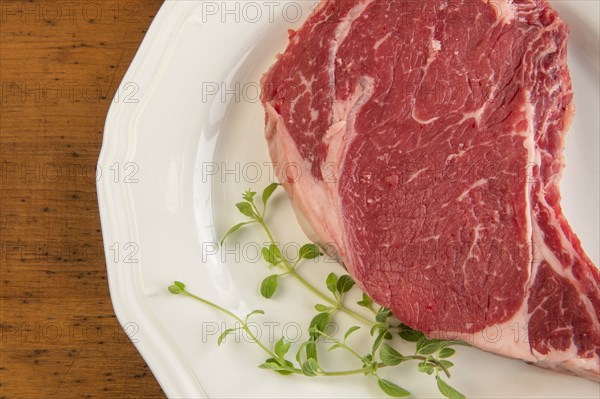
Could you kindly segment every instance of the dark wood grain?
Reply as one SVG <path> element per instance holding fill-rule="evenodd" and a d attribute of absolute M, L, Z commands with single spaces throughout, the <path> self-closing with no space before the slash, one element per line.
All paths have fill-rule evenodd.
<path fill-rule="evenodd" d="M 0 2 L 0 31 L 0 161 L 1 325 L 0 396 L 7 398 L 133 397 L 138 398 L 165 397 L 156 381 L 115 318 L 109 296 L 96 197 L 94 170 L 101 145 L 104 120 L 114 94 L 162 0 L 84 1 L 79 2 L 59 1 Z"/>

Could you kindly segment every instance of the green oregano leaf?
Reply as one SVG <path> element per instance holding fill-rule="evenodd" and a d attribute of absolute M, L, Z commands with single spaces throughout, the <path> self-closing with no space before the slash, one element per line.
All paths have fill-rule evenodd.
<path fill-rule="evenodd" d="M 400 332 L 399 335 L 405 340 L 409 342 L 418 342 L 424 335 L 423 333 L 410 329 L 412 330 L 405 330 Z"/>
<path fill-rule="evenodd" d="M 247 322 L 251 316 L 255 315 L 256 314 L 260 314 L 264 315 L 265 314 L 264 310 L 255 310 L 246 315 L 245 321 Z"/>
<path fill-rule="evenodd" d="M 310 358 L 302 364 L 301 368 L 304 375 L 311 377 L 319 375 L 321 373 L 320 368 L 317 362 L 314 358 Z"/>
<path fill-rule="evenodd" d="M 438 355 L 439 358 L 448 358 L 454 355 L 456 351 L 452 348 L 445 348 L 441 349 Z"/>
<path fill-rule="evenodd" d="M 313 259 L 318 257 L 322 255 L 317 244 L 304 244 L 300 249 L 298 258 L 301 259 Z"/>
<path fill-rule="evenodd" d="M 272 298 L 272 297 L 275 293 L 278 287 L 278 280 L 279 276 L 277 275 L 271 275 L 263 280 L 262 284 L 261 282 L 260 292 L 262 296 L 268 299 Z"/>
<path fill-rule="evenodd" d="M 417 343 L 417 353 L 423 354 L 425 355 L 432 354 L 438 351 L 446 342 L 441 340 L 435 339 L 426 339 Z"/>
<path fill-rule="evenodd" d="M 251 218 L 255 218 L 256 216 L 254 212 L 250 203 L 246 202 L 241 202 L 236 204 L 236 206 L 240 212 L 241 213 L 246 216 Z"/>
<path fill-rule="evenodd" d="M 376 324 L 372 326 L 370 330 L 370 335 L 373 336 L 374 336 L 375 332 L 378 330 L 379 326 L 380 325 Z"/>
<path fill-rule="evenodd" d="M 270 198 L 279 185 L 278 183 L 272 183 L 263 190 L 262 195 L 262 202 L 265 207 L 267 203 Z"/>
<path fill-rule="evenodd" d="M 321 332 L 325 332 L 330 321 L 331 316 L 328 312 L 323 312 L 318 314 L 312 319 L 310 324 L 309 329 L 315 329 Z M 315 337 L 318 338 L 319 334 L 315 334 Z"/>
<path fill-rule="evenodd" d="M 311 359 L 318 360 L 318 354 L 316 342 L 312 340 L 308 341 L 307 342 L 305 348 L 306 355 L 307 359 Z"/>
<path fill-rule="evenodd" d="M 296 353 L 295 359 L 299 364 L 301 363 L 301 359 L 302 351 L 304 351 L 307 345 L 310 341 L 304 341 L 298 349 Z"/>
<path fill-rule="evenodd" d="M 259 365 L 258 367 L 262 369 L 277 370 L 281 369 L 282 368 L 280 364 L 274 359 L 270 358 L 272 359 L 269 359 L 265 362 Z"/>
<path fill-rule="evenodd" d="M 168 289 L 171 294 L 178 295 L 183 293 L 183 290 L 179 287 L 177 285 L 173 284 L 168 287 Z"/>
<path fill-rule="evenodd" d="M 365 293 L 363 293 L 362 296 L 362 300 L 357 302 L 358 305 L 362 307 L 364 307 L 370 309 L 373 303 L 371 298 Z"/>
<path fill-rule="evenodd" d="M 381 331 L 376 338 L 373 344 L 372 351 L 374 354 L 381 344 L 387 333 L 387 331 Z"/>
<path fill-rule="evenodd" d="M 255 222 L 243 222 L 238 224 L 237 224 L 228 230 L 226 234 L 223 237 L 220 243 L 221 247 L 222 246 L 227 238 L 232 234 L 238 230 L 242 227 L 249 224 L 253 223 Z"/>
<path fill-rule="evenodd" d="M 276 370 L 276 372 L 282 375 L 288 375 L 292 374 L 292 371 L 289 371 L 294 368 L 294 366 L 292 362 L 285 360 L 285 362 L 286 368 L 283 370 Z"/>
<path fill-rule="evenodd" d="M 315 309 L 319 312 L 328 312 L 332 310 L 332 308 L 322 304 L 317 304 L 316 306 L 315 304 Z"/>
<path fill-rule="evenodd" d="M 333 345 L 328 349 L 328 351 L 332 351 L 339 348 L 342 348 L 342 345 L 339 343 L 337 343 Z"/>
<path fill-rule="evenodd" d="M 427 337 L 423 335 L 422 335 L 416 343 L 416 352 L 418 353 L 421 348 L 424 344 L 424 343 L 428 341 Z"/>
<path fill-rule="evenodd" d="M 341 294 L 343 294 L 349 291 L 355 284 L 354 280 L 348 275 L 342 275 L 338 280 L 336 285 L 337 291 Z"/>
<path fill-rule="evenodd" d="M 274 264 L 278 261 L 277 260 L 270 250 L 269 248 L 263 247 L 261 250 L 262 255 L 266 262 L 267 262 L 270 264 Z"/>
<path fill-rule="evenodd" d="M 388 366 L 395 366 L 401 363 L 407 359 L 396 350 L 387 343 L 383 343 L 380 350 L 380 357 L 382 362 Z"/>
<path fill-rule="evenodd" d="M 344 343 L 350 335 L 354 332 L 360 329 L 360 327 L 358 326 L 351 326 L 347 331 L 344 336 Z"/>
<path fill-rule="evenodd" d="M 276 372 L 282 375 L 288 375 L 292 374 L 292 369 L 294 368 L 293 364 L 289 361 L 284 361 L 272 358 L 268 359 L 262 364 L 258 366 L 259 368 L 271 370 Z"/>
<path fill-rule="evenodd" d="M 274 349 L 274 353 L 278 356 L 280 360 L 285 361 L 285 356 L 286 354 L 289 350 L 291 346 L 291 342 L 286 342 L 282 336 L 275 344 Z"/>
<path fill-rule="evenodd" d="M 229 328 L 231 329 L 227 329 L 220 334 L 217 340 L 217 345 L 220 346 L 225 338 L 227 338 L 225 337 L 236 330 L 237 329 Z"/>
<path fill-rule="evenodd" d="M 327 277 L 326 280 L 326 284 L 329 291 L 336 295 L 337 291 L 337 277 L 334 273 L 330 273 Z"/>
<path fill-rule="evenodd" d="M 402 388 L 396 384 L 390 381 L 378 377 L 378 384 L 381 390 L 388 395 L 392 397 L 405 397 L 410 395 L 410 392 Z"/>
<path fill-rule="evenodd" d="M 284 375 L 289 375 L 293 373 L 289 369 L 293 369 L 293 363 L 286 361 L 284 366 L 276 359 L 270 358 L 264 363 L 258 366 L 260 368 L 274 371 L 279 374 Z"/>
<path fill-rule="evenodd" d="M 452 387 L 447 383 L 440 377 L 436 376 L 437 383 L 438 389 L 439 390 L 441 394 L 450 399 L 465 399 L 465 396 L 461 393 Z"/>
<path fill-rule="evenodd" d="M 376 317 L 376 321 L 380 323 L 384 323 L 391 315 L 391 310 L 387 308 L 383 307 L 381 307 L 377 313 Z"/>
<path fill-rule="evenodd" d="M 282 253 L 281 252 L 279 248 L 276 244 L 272 243 L 269 247 L 269 250 L 275 259 L 278 260 L 283 259 Z"/>

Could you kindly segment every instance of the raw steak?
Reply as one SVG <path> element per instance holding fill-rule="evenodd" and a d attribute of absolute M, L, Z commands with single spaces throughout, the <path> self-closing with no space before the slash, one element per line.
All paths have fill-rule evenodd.
<path fill-rule="evenodd" d="M 332 250 L 363 289 L 379 303 L 390 308 L 401 321 L 433 337 L 462 339 L 481 349 L 594 379 L 599 379 L 600 335 L 600 276 L 561 212 L 559 186 L 564 138 L 573 114 L 573 95 L 566 60 L 567 27 L 545 0 L 416 0 L 323 0 L 299 31 L 290 33 L 290 45 L 264 77 L 262 100 L 266 110 L 266 134 L 270 152 L 308 236 Z"/>

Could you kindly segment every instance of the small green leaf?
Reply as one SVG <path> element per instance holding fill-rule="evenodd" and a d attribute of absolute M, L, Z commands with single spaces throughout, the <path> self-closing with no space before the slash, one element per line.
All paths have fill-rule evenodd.
<path fill-rule="evenodd" d="M 344 341 L 346 341 L 349 336 L 354 332 L 360 329 L 360 327 L 358 326 L 353 326 L 348 329 L 349 330 L 345 333 L 344 337 Z"/>
<path fill-rule="evenodd" d="M 293 372 L 286 369 L 281 369 L 279 370 L 273 370 L 277 373 L 281 375 L 285 375 L 285 376 L 293 374 Z"/>
<path fill-rule="evenodd" d="M 430 375 L 432 374 L 434 370 L 434 366 L 429 363 L 425 361 L 418 364 L 418 371 L 422 373 L 426 373 Z"/>
<path fill-rule="evenodd" d="M 383 307 L 381 307 L 378 312 L 376 316 L 376 321 L 380 323 L 384 323 L 391 315 L 391 310 L 387 308 Z"/>
<path fill-rule="evenodd" d="M 318 257 L 322 255 L 317 244 L 306 244 L 300 248 L 298 258 L 301 259 L 313 259 Z"/>
<path fill-rule="evenodd" d="M 407 359 L 396 350 L 387 343 L 383 343 L 380 351 L 380 355 L 381 361 L 385 364 L 389 366 L 395 366 L 401 363 Z"/>
<path fill-rule="evenodd" d="M 328 349 L 328 351 L 332 351 L 339 348 L 342 348 L 342 345 L 339 343 L 337 343 L 333 345 Z"/>
<path fill-rule="evenodd" d="M 366 294 L 364 292 L 362 295 L 362 300 L 357 302 L 358 305 L 362 307 L 368 308 L 370 309 L 373 303 L 372 299 Z"/>
<path fill-rule="evenodd" d="M 444 348 L 442 349 L 441 349 L 438 355 L 439 358 L 448 358 L 454 355 L 456 351 L 454 349 L 450 348 Z"/>
<path fill-rule="evenodd" d="M 423 340 L 419 340 L 416 347 L 417 353 L 428 355 L 436 352 L 445 345 L 445 341 L 440 340 L 436 339 L 425 339 Z"/>
<path fill-rule="evenodd" d="M 264 363 L 260 364 L 258 367 L 262 369 L 278 370 L 282 368 L 280 364 L 274 359 L 269 359 Z"/>
<path fill-rule="evenodd" d="M 254 198 L 254 196 L 258 193 L 248 190 L 242 195 L 242 197 L 243 199 L 249 202 L 253 202 Z"/>
<path fill-rule="evenodd" d="M 255 315 L 256 314 L 265 314 L 264 310 L 255 310 L 246 315 L 245 321 L 247 322 L 251 316 Z"/>
<path fill-rule="evenodd" d="M 280 364 L 278 360 L 271 358 L 264 363 L 258 366 L 260 368 L 274 371 L 282 375 L 289 375 L 293 373 L 289 369 L 293 369 L 293 365 L 290 361 L 285 361 L 285 365 Z"/>
<path fill-rule="evenodd" d="M 168 289 L 171 294 L 178 295 L 183 293 L 183 290 L 178 286 L 174 284 L 168 287 Z"/>
<path fill-rule="evenodd" d="M 321 372 L 320 368 L 317 361 L 313 358 L 310 358 L 302 364 L 302 370 L 303 374 L 310 377 L 319 375 Z"/>
<path fill-rule="evenodd" d="M 378 384 L 381 390 L 388 395 L 392 397 L 405 397 L 410 395 L 410 392 L 409 392 L 392 382 L 384 379 L 378 378 Z"/>
<path fill-rule="evenodd" d="M 266 262 L 267 262 L 270 264 L 275 264 L 277 261 L 274 256 L 268 248 L 264 247 L 261 250 L 262 255 Z"/>
<path fill-rule="evenodd" d="M 337 281 L 338 281 L 337 277 L 334 273 L 330 273 L 327 277 L 326 282 L 327 287 L 330 292 L 332 292 L 335 296 L 337 293 Z"/>
<path fill-rule="evenodd" d="M 318 359 L 318 355 L 316 342 L 311 340 L 312 341 L 307 341 L 305 348 L 307 359 L 313 359 L 317 360 Z"/>
<path fill-rule="evenodd" d="M 276 244 L 272 243 L 269 247 L 269 250 L 275 259 L 278 260 L 283 259 L 282 253 Z"/>
<path fill-rule="evenodd" d="M 378 330 L 379 326 L 380 325 L 376 324 L 372 326 L 370 330 L 370 335 L 373 336 L 374 336 L 375 332 Z"/>
<path fill-rule="evenodd" d="M 232 234 L 238 230 L 245 225 L 253 223 L 254 222 L 244 222 L 242 223 L 236 224 L 236 225 L 229 229 L 225 235 L 223 237 L 220 243 L 221 247 L 222 246 L 226 239 Z"/>
<path fill-rule="evenodd" d="M 292 371 L 289 371 L 294 368 L 294 366 L 292 362 L 285 360 L 286 368 L 283 370 L 274 370 L 278 373 L 282 375 L 288 375 L 292 374 Z"/>
<path fill-rule="evenodd" d="M 220 334 L 217 340 L 217 345 L 220 346 L 225 338 L 227 338 L 225 337 L 236 330 L 237 329 L 227 329 Z"/>
<path fill-rule="evenodd" d="M 445 382 L 443 379 L 438 376 L 436 376 L 437 384 L 439 390 L 441 394 L 450 399 L 465 399 L 465 396 Z"/>
<path fill-rule="evenodd" d="M 289 350 L 291 346 L 291 342 L 286 342 L 282 336 L 276 343 L 274 347 L 274 352 L 279 358 L 281 360 L 285 361 L 285 355 Z"/>
<path fill-rule="evenodd" d="M 313 329 L 313 328 L 321 332 L 325 332 L 330 321 L 331 316 L 328 312 L 323 312 L 318 314 L 312 319 L 310 324 L 309 329 Z M 316 334 L 317 339 L 318 338 L 319 334 Z"/>
<path fill-rule="evenodd" d="M 277 275 L 272 275 L 264 279 L 262 283 L 261 282 L 260 292 L 262 296 L 268 299 L 272 298 L 278 287 L 278 280 L 279 276 Z"/>
<path fill-rule="evenodd" d="M 250 203 L 246 202 L 241 202 L 236 204 L 236 206 L 240 212 L 241 213 L 246 216 L 251 218 L 255 218 L 256 216 L 254 212 Z"/>
<path fill-rule="evenodd" d="M 418 331 L 410 329 L 411 330 L 405 330 L 400 332 L 399 335 L 405 340 L 409 342 L 417 342 L 422 338 L 424 337 L 424 334 Z"/>
<path fill-rule="evenodd" d="M 301 356 L 302 352 L 306 347 L 306 345 L 311 341 L 304 341 L 300 346 L 297 351 L 296 354 L 296 359 L 299 364 L 301 363 Z"/>
<path fill-rule="evenodd" d="M 275 190 L 278 188 L 279 184 L 277 183 L 272 183 L 263 190 L 262 197 L 263 205 L 265 205 L 265 206 Z"/>
<path fill-rule="evenodd" d="M 380 331 L 373 344 L 372 351 L 374 354 L 381 344 L 387 333 L 387 331 Z"/>
<path fill-rule="evenodd" d="M 280 361 L 274 358 L 270 358 L 264 363 L 258 367 L 264 369 L 272 370 L 282 375 L 288 375 L 292 374 L 292 369 L 294 368 L 293 364 L 289 361 Z"/>
<path fill-rule="evenodd" d="M 174 281 L 174 285 L 178 287 L 182 290 L 185 290 L 185 286 L 186 287 L 184 283 L 178 281 Z"/>
<path fill-rule="evenodd" d="M 348 275 L 342 275 L 338 280 L 336 285 L 337 291 L 341 294 L 343 294 L 349 291 L 355 284 L 354 280 Z"/>
<path fill-rule="evenodd" d="M 315 309 L 319 312 L 328 312 L 332 310 L 332 308 L 325 305 L 320 304 L 316 304 L 318 305 L 315 305 Z"/>

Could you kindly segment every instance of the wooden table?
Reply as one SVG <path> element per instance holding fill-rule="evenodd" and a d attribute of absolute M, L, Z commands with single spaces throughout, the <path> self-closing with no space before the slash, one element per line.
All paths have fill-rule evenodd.
<path fill-rule="evenodd" d="M 149 398 L 165 397 L 152 374 L 121 328 L 114 315 L 109 295 L 97 204 L 94 170 L 101 145 L 104 120 L 114 94 L 162 0 L 6 1 L 0 2 L 0 132 L 0 161 L 1 325 L 0 398 L 61 398 L 84 397 Z"/>

